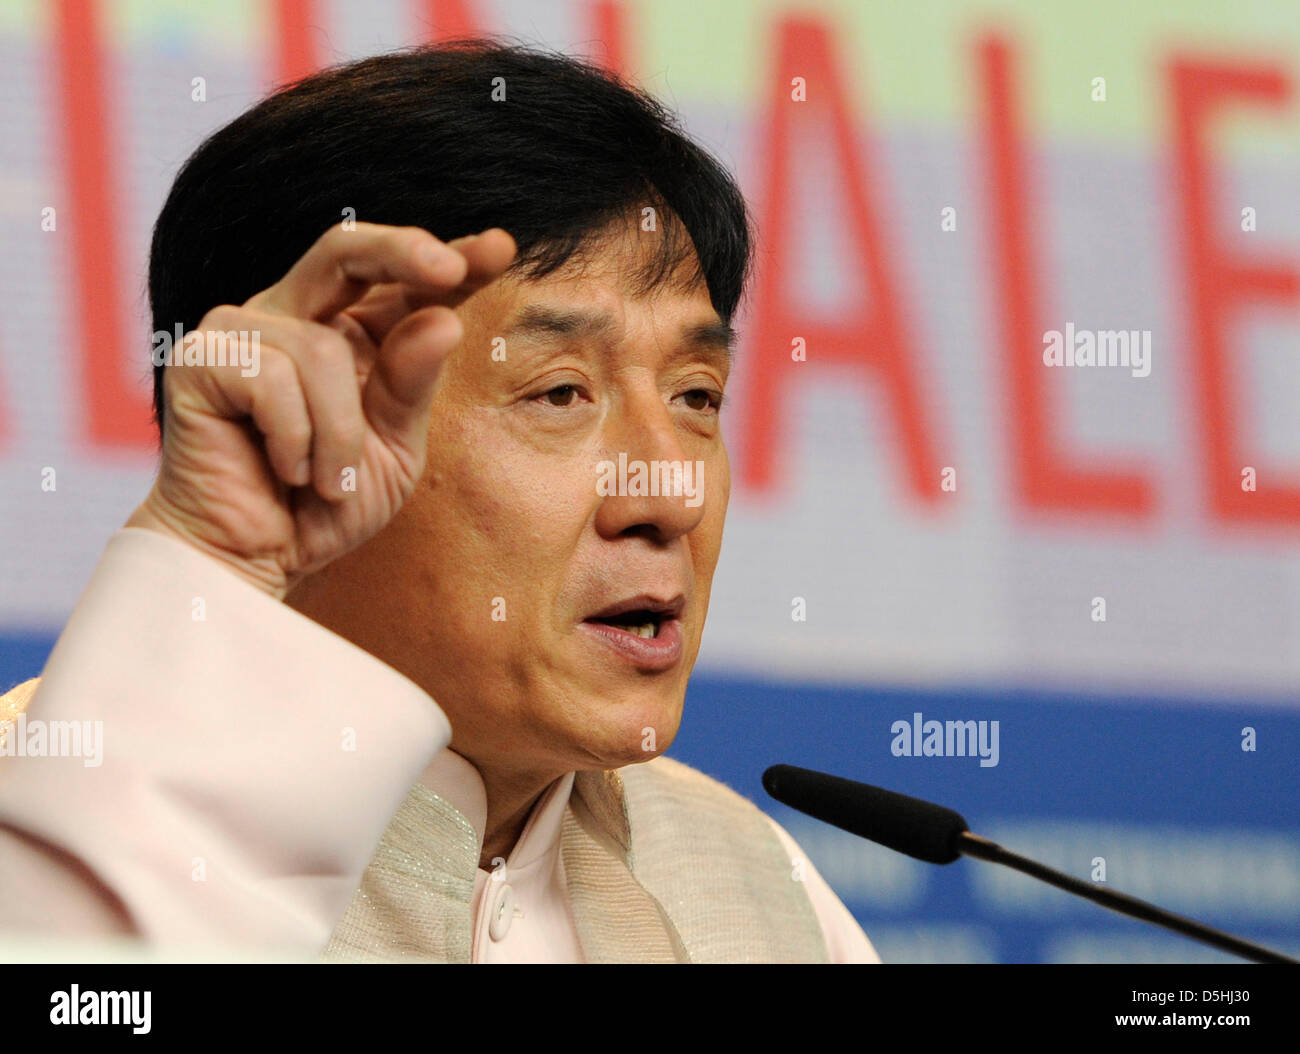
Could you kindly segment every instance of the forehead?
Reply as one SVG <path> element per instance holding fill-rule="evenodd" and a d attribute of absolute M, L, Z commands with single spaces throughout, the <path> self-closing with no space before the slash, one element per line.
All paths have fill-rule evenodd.
<path fill-rule="evenodd" d="M 724 379 L 731 372 L 737 336 L 714 309 L 692 245 L 667 254 L 656 233 L 625 224 L 606 230 L 545 277 L 530 277 L 526 268 L 513 269 L 464 304 L 480 327 L 525 352 L 521 364 L 536 363 L 549 352 L 584 347 L 612 352 L 630 339 L 650 338 L 675 363 L 683 359 L 711 363 Z"/>
<path fill-rule="evenodd" d="M 681 354 L 702 355 L 725 372 L 730 369 L 736 340 L 735 332 L 718 317 L 702 283 L 666 283 L 646 291 L 617 269 L 607 267 L 598 278 L 567 277 L 552 285 L 522 286 L 502 322 L 506 336 L 540 346 L 564 346 L 572 342 L 612 346 L 635 333 L 654 332 L 653 343 L 663 344 Z"/>
<path fill-rule="evenodd" d="M 553 295 L 571 295 L 574 290 L 601 288 L 626 300 L 708 298 L 707 285 L 691 237 L 676 215 L 666 210 L 658 212 L 648 205 L 642 214 L 629 213 L 610 222 L 605 227 L 588 235 L 562 265 L 540 278 L 526 262 L 510 271 L 524 297 L 535 289 L 544 288 Z"/>

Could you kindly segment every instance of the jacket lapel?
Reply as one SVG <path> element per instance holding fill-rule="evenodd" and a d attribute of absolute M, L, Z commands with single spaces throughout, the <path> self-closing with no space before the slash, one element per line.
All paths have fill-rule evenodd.
<path fill-rule="evenodd" d="M 628 862 L 630 836 L 621 778 L 612 772 L 578 773 L 562 826 L 561 849 L 567 892 L 584 956 L 589 963 L 683 963 L 691 961 L 673 924 L 657 900 L 646 891 L 633 875 Z"/>
<path fill-rule="evenodd" d="M 326 961 L 406 961 L 471 962 L 473 934 L 471 905 L 480 850 L 478 836 L 468 819 L 443 798 L 419 784 L 413 787 L 389 825 L 353 899 L 324 951 Z M 585 959 L 592 963 L 683 963 L 692 961 L 678 932 L 662 905 L 633 875 L 630 828 L 624 782 L 616 771 L 577 773 L 561 827 L 561 853 L 568 898 Z"/>
<path fill-rule="evenodd" d="M 472 824 L 448 802 L 418 783 L 413 787 L 389 825 L 351 903 L 333 933 L 324 953 L 325 960 L 360 962 L 411 960 L 470 963 L 472 944 L 472 900 L 479 855 L 479 840 Z"/>

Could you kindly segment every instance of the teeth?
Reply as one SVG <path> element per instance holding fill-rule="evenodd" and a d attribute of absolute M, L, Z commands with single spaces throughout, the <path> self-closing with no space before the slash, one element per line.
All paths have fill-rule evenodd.
<path fill-rule="evenodd" d="M 648 623 L 633 627 L 629 627 L 640 637 L 645 638 L 653 638 L 655 635 L 655 627 L 654 623 Z"/>

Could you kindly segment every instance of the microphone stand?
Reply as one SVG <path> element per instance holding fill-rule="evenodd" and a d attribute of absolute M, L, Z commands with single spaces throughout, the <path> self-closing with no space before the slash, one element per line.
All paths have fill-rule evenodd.
<path fill-rule="evenodd" d="M 990 840 L 966 830 L 958 834 L 955 848 L 963 854 L 1009 867 L 1068 892 L 1078 895 L 1119 913 L 1166 928 L 1257 963 L 1284 964 L 1300 964 L 1298 960 L 1160 908 L 1150 903 L 1104 886 L 1086 882 L 1014 853 Z"/>

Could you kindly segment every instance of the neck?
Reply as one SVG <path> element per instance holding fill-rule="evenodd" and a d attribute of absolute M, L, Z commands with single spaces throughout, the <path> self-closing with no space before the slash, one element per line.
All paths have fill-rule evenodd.
<path fill-rule="evenodd" d="M 507 860 L 519 839 L 531 813 L 544 791 L 557 778 L 555 774 L 529 773 L 497 770 L 490 766 L 485 767 L 470 759 L 478 770 L 484 782 L 487 804 L 487 819 L 479 865 L 483 869 L 490 872 L 494 870 L 494 862 Z"/>

